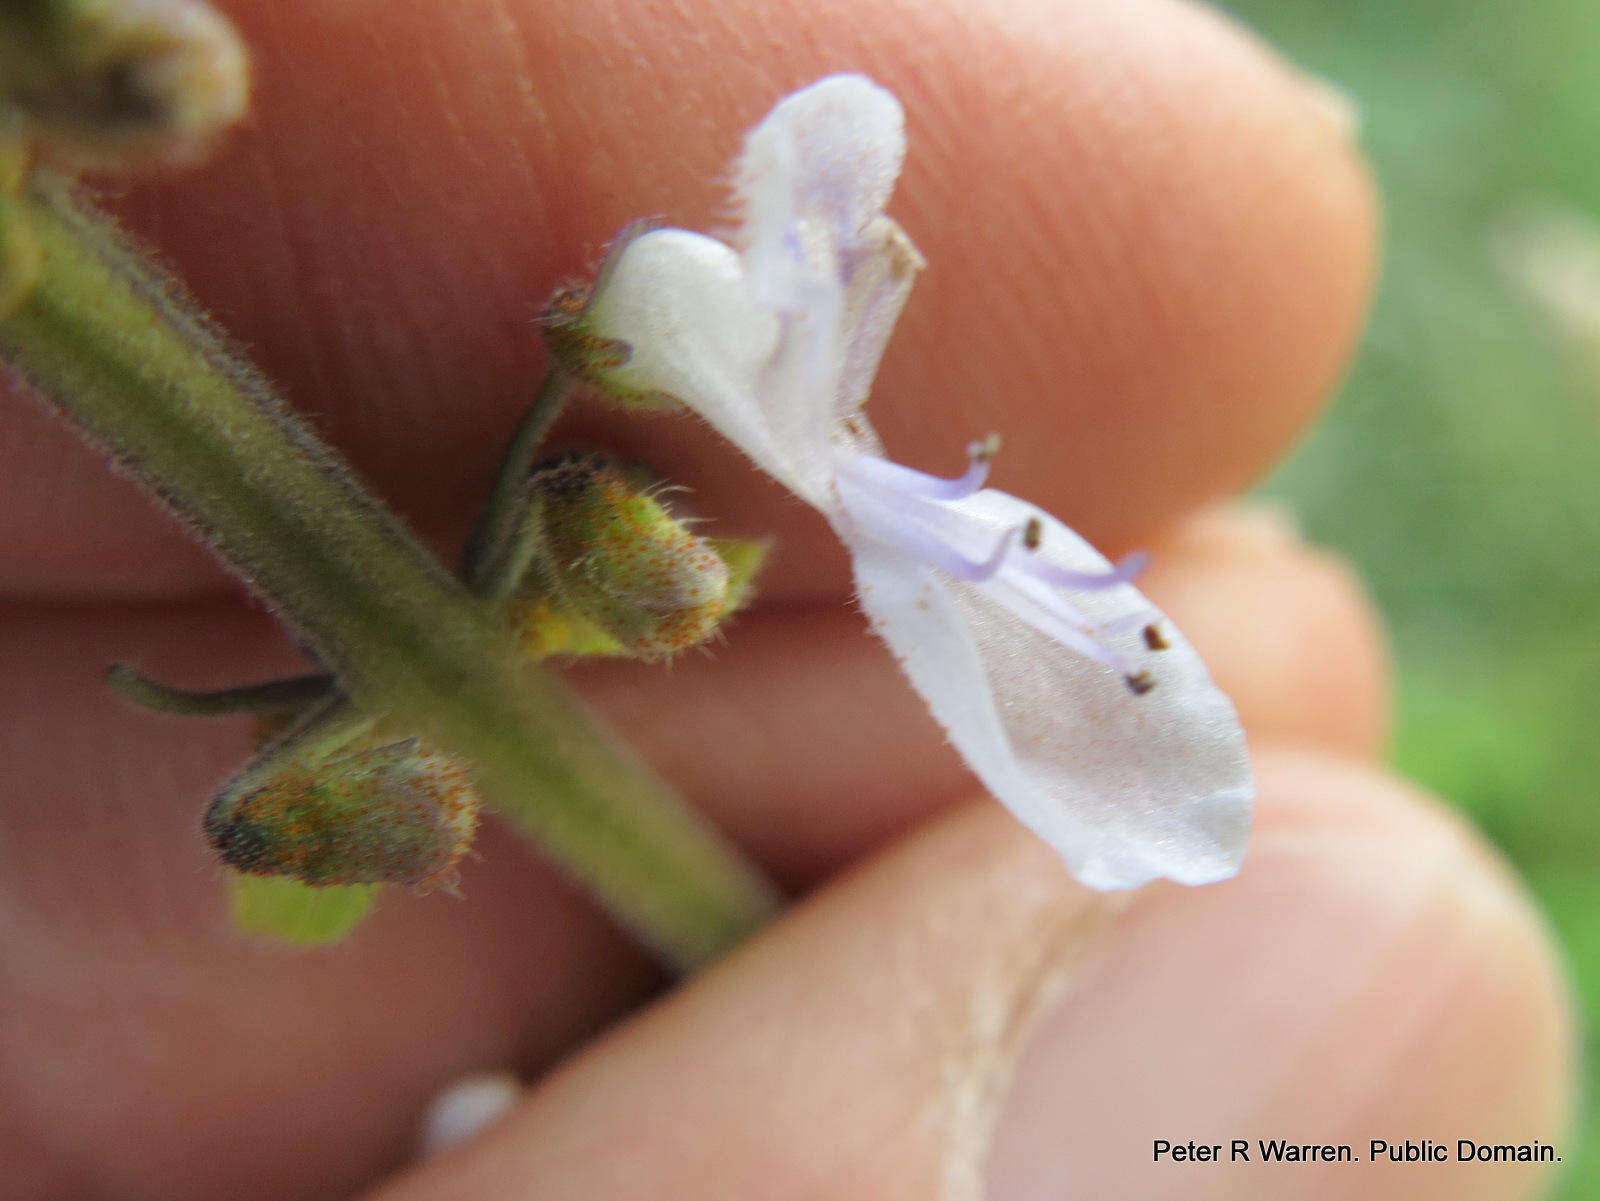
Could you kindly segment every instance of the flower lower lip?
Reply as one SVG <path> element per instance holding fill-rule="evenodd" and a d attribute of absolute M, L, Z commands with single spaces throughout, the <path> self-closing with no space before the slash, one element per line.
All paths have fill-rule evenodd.
<path fill-rule="evenodd" d="M 1127 585 L 1145 566 L 1146 556 L 1134 555 L 1105 572 L 1074 571 L 1052 562 L 1042 554 L 1041 524 L 1037 518 L 1003 528 L 962 502 L 979 494 L 987 477 L 995 440 L 971 446 L 968 472 L 952 479 L 929 475 L 882 458 L 835 447 L 833 455 L 839 498 L 845 512 L 860 531 L 955 579 L 979 587 L 1029 625 L 1083 655 L 1122 673 L 1136 695 L 1154 686 L 1148 674 L 1106 643 L 1109 638 L 1149 624 L 1149 615 L 1141 613 L 1108 624 L 1093 622 L 1063 595 L 1068 590 L 1094 592 Z"/>

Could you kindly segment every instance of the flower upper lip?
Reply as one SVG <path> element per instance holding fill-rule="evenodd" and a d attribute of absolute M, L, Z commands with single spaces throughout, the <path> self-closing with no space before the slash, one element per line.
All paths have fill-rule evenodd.
<path fill-rule="evenodd" d="M 1083 882 L 1105 888 L 1132 886 L 1158 876 L 1199 884 L 1234 874 L 1244 851 L 1254 790 L 1237 715 L 1182 635 L 1130 584 L 1137 562 L 1114 567 L 1065 525 L 985 483 L 994 447 L 975 445 L 965 474 L 946 480 L 886 460 L 861 408 L 883 350 L 922 260 L 901 229 L 883 213 L 905 152 L 901 110 L 893 96 L 861 76 L 833 76 L 786 98 L 750 135 L 735 178 L 744 218 L 728 243 L 682 230 L 656 229 L 627 243 L 584 316 L 593 335 L 626 343 L 631 354 L 610 376 L 618 391 L 656 391 L 676 396 L 827 517 L 852 553 L 860 603 L 964 758 L 993 793 L 1058 850 Z"/>

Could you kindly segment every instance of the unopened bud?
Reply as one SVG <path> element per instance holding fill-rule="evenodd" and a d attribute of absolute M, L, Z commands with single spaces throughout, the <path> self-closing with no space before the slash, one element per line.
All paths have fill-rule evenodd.
<path fill-rule="evenodd" d="M 183 164 L 200 158 L 219 134 L 244 114 L 248 96 L 248 65 L 244 49 L 232 25 L 201 0 L 0 0 L 0 95 L 22 115 L 24 130 L 44 156 L 81 169 L 121 169 L 158 164 Z"/>
<path fill-rule="evenodd" d="M 642 486 L 612 461 L 601 455 L 577 454 L 562 457 L 536 471 L 531 480 L 533 518 L 538 522 L 544 552 L 535 562 L 533 588 L 614 638 L 623 652 L 649 659 L 662 658 L 708 639 L 731 609 L 730 570 L 710 540 L 698 537 L 659 500 L 659 489 Z"/>
<path fill-rule="evenodd" d="M 311 885 L 385 883 L 452 888 L 456 880 L 456 864 L 472 843 L 478 819 L 479 801 L 464 771 L 445 757 L 423 749 L 414 738 L 320 763 L 291 762 L 246 792 L 221 794 L 205 814 L 205 835 L 230 867 L 247 874 L 289 876 Z"/>

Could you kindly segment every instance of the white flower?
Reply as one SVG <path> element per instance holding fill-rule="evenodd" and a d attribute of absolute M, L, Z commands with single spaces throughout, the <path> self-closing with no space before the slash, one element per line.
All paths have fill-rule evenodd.
<path fill-rule="evenodd" d="M 1129 582 L 1133 566 L 1113 567 L 1070 529 L 1014 497 L 982 486 L 994 445 L 972 446 L 967 473 L 949 481 L 887 461 L 861 410 L 879 358 L 922 260 L 898 226 L 883 214 L 905 153 L 902 114 L 895 97 L 860 76 L 835 76 L 784 99 L 749 136 L 735 184 L 744 212 L 728 243 L 679 229 L 659 229 L 635 237 L 616 253 L 583 319 L 586 334 L 626 344 L 625 362 L 609 368 L 607 380 L 619 390 L 670 394 L 690 406 L 770 473 L 823 513 L 852 553 L 860 603 L 968 764 L 995 796 L 1062 854 L 1078 879 L 1097 888 L 1129 887 L 1159 876 L 1197 885 L 1234 874 L 1247 841 L 1253 787 L 1239 720 L 1191 647 Z"/>

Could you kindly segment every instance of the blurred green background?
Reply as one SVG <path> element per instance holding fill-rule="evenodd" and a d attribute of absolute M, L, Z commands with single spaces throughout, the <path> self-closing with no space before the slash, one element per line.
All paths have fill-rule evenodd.
<path fill-rule="evenodd" d="M 1593 1102 L 1600 1066 L 1591 1042 L 1600 1025 L 1600 157 L 1600 0 L 1223 0 L 1225 6 L 1308 70 L 1346 89 L 1362 112 L 1361 140 L 1379 176 L 1387 213 L 1384 279 L 1362 353 L 1330 415 L 1263 491 L 1289 505 L 1310 538 L 1350 555 L 1368 578 L 1390 624 L 1399 670 L 1397 765 L 1465 809 L 1505 850 L 1536 891 L 1564 945 L 1582 996 L 1591 1096 L 1577 1137 L 1563 1149 L 1562 1201 L 1600 1198 L 1600 1124 Z"/>

